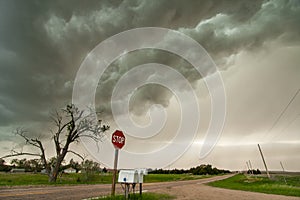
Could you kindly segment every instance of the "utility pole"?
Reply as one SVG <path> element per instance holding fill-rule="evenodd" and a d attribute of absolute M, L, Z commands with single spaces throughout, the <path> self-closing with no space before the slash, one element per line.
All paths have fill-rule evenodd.
<path fill-rule="evenodd" d="M 259 144 L 258 143 L 258 147 L 263 161 L 266 171 L 268 177 L 270 180 L 270 175 L 265 161 L 262 151 Z"/>
<path fill-rule="evenodd" d="M 252 173 L 253 175 L 254 173 L 251 162 L 249 159 L 249 163 L 250 169 Z"/>
<path fill-rule="evenodd" d="M 250 173 L 251 175 L 252 173 L 249 166 L 248 161 L 246 161 L 247 168 Z"/>
<path fill-rule="evenodd" d="M 280 164 L 282 168 L 284 174 L 285 170 L 281 161 L 280 160 Z M 285 184 L 287 184 L 287 182 L 285 178 L 285 176 L 283 176 L 284 178 Z"/>
<path fill-rule="evenodd" d="M 280 160 L 280 164 L 282 168 L 283 172 L 285 172 L 285 170 L 281 161 Z"/>

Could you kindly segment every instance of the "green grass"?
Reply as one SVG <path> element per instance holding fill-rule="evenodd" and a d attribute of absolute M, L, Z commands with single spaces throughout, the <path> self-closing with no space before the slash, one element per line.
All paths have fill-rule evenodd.
<path fill-rule="evenodd" d="M 25 173 L 19 174 L 1 173 L 0 176 L 0 186 L 4 186 L 19 185 L 38 185 L 43 184 L 46 182 L 48 182 L 48 177 L 45 175 L 37 174 L 33 174 Z"/>
<path fill-rule="evenodd" d="M 212 177 L 212 175 L 199 175 L 181 174 L 150 174 L 145 176 L 144 177 L 144 182 L 149 182 L 147 183 L 154 182 L 160 182 L 175 181 L 192 180 L 200 179 L 205 178 Z"/>
<path fill-rule="evenodd" d="M 48 176 L 44 174 L 42 174 L 36 173 L 38 174 L 30 173 L 0 173 L 0 186 L 9 186 L 30 185 L 63 185 L 84 184 L 102 184 L 111 183 L 112 178 L 112 174 L 102 174 L 104 175 L 95 174 L 87 177 L 85 174 L 63 174 L 63 176 L 58 178 L 56 183 L 49 183 L 48 180 Z"/>
<path fill-rule="evenodd" d="M 176 198 L 167 194 L 163 194 L 149 193 L 143 193 L 142 197 L 141 195 L 140 197 L 139 194 L 134 194 L 136 195 L 131 194 L 131 198 L 129 199 L 140 200 L 170 200 Z M 125 199 L 124 195 L 117 195 L 113 197 L 104 197 L 97 199 L 100 200 L 123 200 Z"/>
<path fill-rule="evenodd" d="M 224 180 L 216 181 L 217 182 L 208 183 L 208 185 L 218 187 L 230 189 L 249 191 L 264 193 L 270 194 L 274 194 L 292 196 L 296 196 L 300 197 L 300 176 L 277 176 L 273 177 L 270 181 L 267 177 L 257 176 L 247 176 L 240 174 L 234 176 Z M 285 183 L 284 178 L 286 179 L 287 183 L 288 184 Z"/>
<path fill-rule="evenodd" d="M 0 186 L 8 186 L 31 185 L 64 185 L 87 184 L 111 184 L 112 180 L 112 174 L 108 173 L 109 174 L 94 174 L 87 177 L 85 174 L 63 174 L 63 176 L 57 179 L 57 183 L 48 183 L 48 176 L 44 174 L 24 173 L 0 173 Z M 191 175 L 185 174 L 151 174 L 144 176 L 144 183 L 158 182 L 175 181 L 187 180 L 191 180 L 205 178 L 210 176 Z"/>

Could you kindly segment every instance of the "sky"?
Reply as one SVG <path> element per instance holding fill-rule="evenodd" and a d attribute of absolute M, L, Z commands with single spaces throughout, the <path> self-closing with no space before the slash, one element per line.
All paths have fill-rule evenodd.
<path fill-rule="evenodd" d="M 233 170 L 244 170 L 249 159 L 254 168 L 265 169 L 256 144 L 261 144 L 269 170 L 281 170 L 280 161 L 287 171 L 300 171 L 300 96 L 298 92 L 300 88 L 300 2 L 296 0 L 278 0 L 262 1 L 258 0 L 214 1 L 147 0 L 87 1 L 34 1 L 0 0 L 0 156 L 8 154 L 13 146 L 21 147 L 22 141 L 12 133 L 17 127 L 25 127 L 30 137 L 40 137 L 47 145 L 47 154 L 52 155 L 52 145 L 49 141 L 52 126 L 49 115 L 51 111 L 62 108 L 74 100 L 75 84 L 81 68 L 95 62 L 100 61 L 101 56 L 89 62 L 91 55 L 98 56 L 97 48 L 105 41 L 137 28 L 156 27 L 160 30 L 169 30 L 171 35 L 166 35 L 157 42 L 160 47 L 182 50 L 193 59 L 203 63 L 205 59 L 210 65 L 201 65 L 201 74 L 188 59 L 161 49 L 141 49 L 134 51 L 129 51 L 130 42 L 142 43 L 141 38 L 156 38 L 155 34 L 149 34 L 140 38 L 135 35 L 120 42 L 128 46 L 105 70 L 99 79 L 84 79 L 85 85 L 96 84 L 95 107 L 103 112 L 100 117 L 106 123 L 111 125 L 111 130 L 107 133 L 107 137 L 100 146 L 100 152 L 96 151 L 87 140 L 71 147 L 76 150 L 83 153 L 107 166 L 112 166 L 114 149 L 110 142 L 110 136 L 115 129 L 125 130 L 126 145 L 120 152 L 119 166 L 126 168 L 146 167 L 187 168 L 207 163 L 217 167 Z M 172 31 L 182 34 L 203 46 L 201 59 L 188 45 L 177 38 L 172 38 Z M 214 108 L 219 112 L 225 106 L 224 123 L 220 122 L 221 130 L 209 134 L 208 129 L 214 120 Z M 126 127 L 117 123 L 125 114 L 114 110 L 112 105 L 126 108 L 129 118 L 134 122 Z M 201 148 L 210 142 L 213 147 L 205 156 L 200 156 Z M 116 51 L 117 47 L 113 45 L 106 46 L 105 52 L 109 55 Z M 213 95 L 220 87 L 225 94 L 225 100 Z M 208 83 L 218 77 L 222 83 L 209 87 Z M 153 65 L 142 68 L 134 68 L 148 63 L 158 63 L 163 65 Z M 132 88 L 129 100 L 121 95 Z M 213 141 L 206 140 L 208 135 L 216 135 Z M 182 125 L 182 122 L 193 122 L 196 118 L 197 124 L 192 124 Z M 185 127 L 183 135 L 178 132 L 179 127 Z M 133 127 L 143 131 L 135 134 Z M 170 155 L 166 147 L 170 147 Z M 138 82 L 144 83 L 137 87 Z M 165 81 L 163 86 L 159 81 Z"/>

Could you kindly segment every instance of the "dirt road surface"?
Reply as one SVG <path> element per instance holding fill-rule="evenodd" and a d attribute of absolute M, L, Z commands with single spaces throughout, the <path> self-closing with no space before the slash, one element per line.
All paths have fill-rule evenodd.
<path fill-rule="evenodd" d="M 149 183 L 143 185 L 143 190 L 151 192 L 165 193 L 173 195 L 177 197 L 177 199 L 188 200 L 193 200 L 197 199 L 202 200 L 215 200 L 219 199 L 226 200 L 253 200 L 257 199 L 262 200 L 300 200 L 300 198 L 294 197 L 289 197 L 277 195 L 272 195 L 250 192 L 239 191 L 216 188 L 204 185 L 205 183 L 226 178 L 232 175 L 227 175 L 225 176 L 220 176 L 204 179 L 188 181 L 167 182 L 161 183 Z M 67 200 L 71 199 L 78 200 L 92 197 L 96 197 L 110 194 L 111 185 L 101 184 L 103 185 L 88 185 L 66 186 L 29 186 L 5 188 L 0 188 L 0 199 L 15 200 L 39 200 L 48 199 Z M 121 185 L 117 184 L 117 192 L 122 193 Z"/>

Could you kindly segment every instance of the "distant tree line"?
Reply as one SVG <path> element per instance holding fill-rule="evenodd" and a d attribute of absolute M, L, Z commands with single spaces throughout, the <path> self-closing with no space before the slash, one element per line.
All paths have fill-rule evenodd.
<path fill-rule="evenodd" d="M 25 159 L 27 158 L 20 159 L 12 159 L 10 163 L 11 164 L 6 164 L 5 160 L 0 158 L 0 171 L 9 172 L 13 169 L 24 169 L 26 173 L 27 172 L 40 172 L 44 169 L 44 165 L 40 159 Z M 68 164 L 62 164 L 60 167 L 59 171 L 60 173 L 64 171 L 66 169 L 71 168 L 75 169 L 77 174 L 80 170 L 86 173 L 98 172 L 100 171 L 107 172 L 106 168 L 101 168 L 99 163 L 87 159 L 81 162 L 75 161 L 71 159 Z M 51 165 L 55 166 L 56 161 L 56 157 L 51 157 L 48 161 Z"/>
<path fill-rule="evenodd" d="M 230 171 L 229 170 L 217 169 L 216 167 L 212 167 L 212 165 L 208 164 L 207 165 L 203 164 L 196 167 L 191 168 L 186 170 L 182 169 L 176 169 L 168 170 L 160 169 L 156 169 L 148 173 L 153 174 L 185 174 L 202 175 L 214 175 L 230 173 Z"/>
<path fill-rule="evenodd" d="M 256 174 L 261 174 L 261 172 L 258 168 L 257 170 L 253 169 L 252 170 L 248 170 L 247 173 L 248 174 L 253 174 L 258 175 Z"/>

